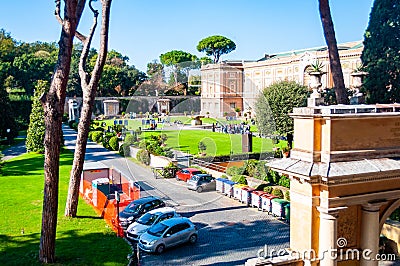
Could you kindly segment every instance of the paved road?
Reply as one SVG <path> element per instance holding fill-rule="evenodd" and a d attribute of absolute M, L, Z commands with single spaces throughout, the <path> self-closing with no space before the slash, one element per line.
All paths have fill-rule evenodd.
<path fill-rule="evenodd" d="M 2 160 L 8 160 L 15 157 L 20 155 L 26 153 L 26 149 L 25 142 L 26 141 L 21 142 L 16 145 L 10 147 L 6 149 L 1 152 L 4 156 Z"/>
<path fill-rule="evenodd" d="M 133 180 L 140 183 L 144 190 L 142 195 L 154 195 L 160 197 L 184 216 L 188 217 L 199 227 L 199 239 L 196 245 L 187 245 L 168 250 L 163 255 L 154 255 L 141 252 L 141 265 L 243 265 L 248 258 L 256 257 L 258 250 L 266 245 L 277 250 L 281 248 L 289 247 L 289 226 L 265 213 L 249 208 L 234 200 L 221 195 L 216 192 L 207 192 L 199 193 L 187 190 L 184 183 L 173 179 L 155 179 L 150 169 L 140 166 L 113 152 L 108 151 L 93 142 L 89 142 L 87 147 L 86 162 L 96 161 L 114 167 Z M 76 135 L 74 131 L 64 126 L 65 143 L 68 149 L 74 149 Z"/>

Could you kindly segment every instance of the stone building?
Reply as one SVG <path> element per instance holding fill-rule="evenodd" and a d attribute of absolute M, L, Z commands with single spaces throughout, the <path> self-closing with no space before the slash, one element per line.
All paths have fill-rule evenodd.
<path fill-rule="evenodd" d="M 267 55 L 260 59 L 255 61 L 226 61 L 216 64 L 209 64 L 202 67 L 201 72 L 202 91 L 201 96 L 201 114 L 205 115 L 208 111 L 211 116 L 220 117 L 227 113 L 233 113 L 235 108 L 240 108 L 243 113 L 254 113 L 254 106 L 259 93 L 266 87 L 275 82 L 283 80 L 293 80 L 303 85 L 310 86 L 310 78 L 308 73 L 311 68 L 311 64 L 315 63 L 317 60 L 323 64 L 323 69 L 326 74 L 322 78 L 322 88 L 333 88 L 333 81 L 329 64 L 328 51 L 327 47 L 317 47 L 300 50 L 279 53 Z M 350 74 L 362 63 L 360 58 L 363 48 L 362 41 L 351 42 L 338 45 L 339 53 L 346 87 L 350 88 L 356 83 L 355 78 Z"/>

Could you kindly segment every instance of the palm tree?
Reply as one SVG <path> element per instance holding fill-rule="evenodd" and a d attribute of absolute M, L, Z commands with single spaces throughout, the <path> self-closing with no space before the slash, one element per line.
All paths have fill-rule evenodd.
<path fill-rule="evenodd" d="M 328 48 L 329 57 L 332 76 L 334 84 L 336 97 L 338 104 L 348 104 L 348 100 L 345 87 L 342 69 L 340 61 L 339 56 L 335 34 L 334 27 L 330 11 L 329 0 L 319 0 L 319 10 L 322 24 L 325 38 Z"/>

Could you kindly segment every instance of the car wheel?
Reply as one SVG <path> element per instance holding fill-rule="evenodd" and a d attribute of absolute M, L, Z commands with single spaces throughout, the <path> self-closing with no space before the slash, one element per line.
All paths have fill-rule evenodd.
<path fill-rule="evenodd" d="M 197 236 L 198 235 L 195 234 L 191 235 L 189 239 L 189 243 L 194 244 L 197 242 Z"/>
<path fill-rule="evenodd" d="M 175 178 L 177 181 L 181 181 L 180 180 L 177 175 Z"/>
<path fill-rule="evenodd" d="M 199 194 L 200 193 L 204 190 L 203 189 L 200 185 L 199 188 L 198 186 L 196 190 Z"/>
<path fill-rule="evenodd" d="M 164 252 L 165 248 L 166 247 L 162 244 L 161 244 L 157 246 L 155 251 L 156 251 L 157 254 L 160 254 Z"/>

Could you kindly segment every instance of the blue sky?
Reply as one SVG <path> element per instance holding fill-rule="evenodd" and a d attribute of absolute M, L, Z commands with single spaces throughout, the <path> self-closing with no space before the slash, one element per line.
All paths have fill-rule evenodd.
<path fill-rule="evenodd" d="M 222 59 L 239 59 L 252 60 L 259 59 L 265 54 L 294 50 L 325 45 L 325 41 L 318 12 L 318 0 L 185 0 L 113 0 L 111 14 L 109 47 L 118 51 L 130 58 L 129 62 L 144 72 L 148 62 L 159 58 L 159 54 L 174 50 L 183 50 L 201 56 L 205 55 L 196 51 L 197 44 L 202 38 L 212 35 L 223 35 L 233 40 L 237 47 L 235 51 L 227 55 L 222 56 Z M 11 33 L 14 39 L 26 42 L 44 41 L 49 42 L 57 42 L 60 34 L 60 28 L 54 17 L 54 0 L 6 0 L 1 3 L 0 27 Z M 338 43 L 361 40 L 368 24 L 369 14 L 374 0 L 330 0 L 331 10 Z M 89 11 L 84 13 L 79 29 L 83 33 L 87 33 L 92 21 Z M 98 38 L 93 43 L 94 48 L 98 47 Z"/>

